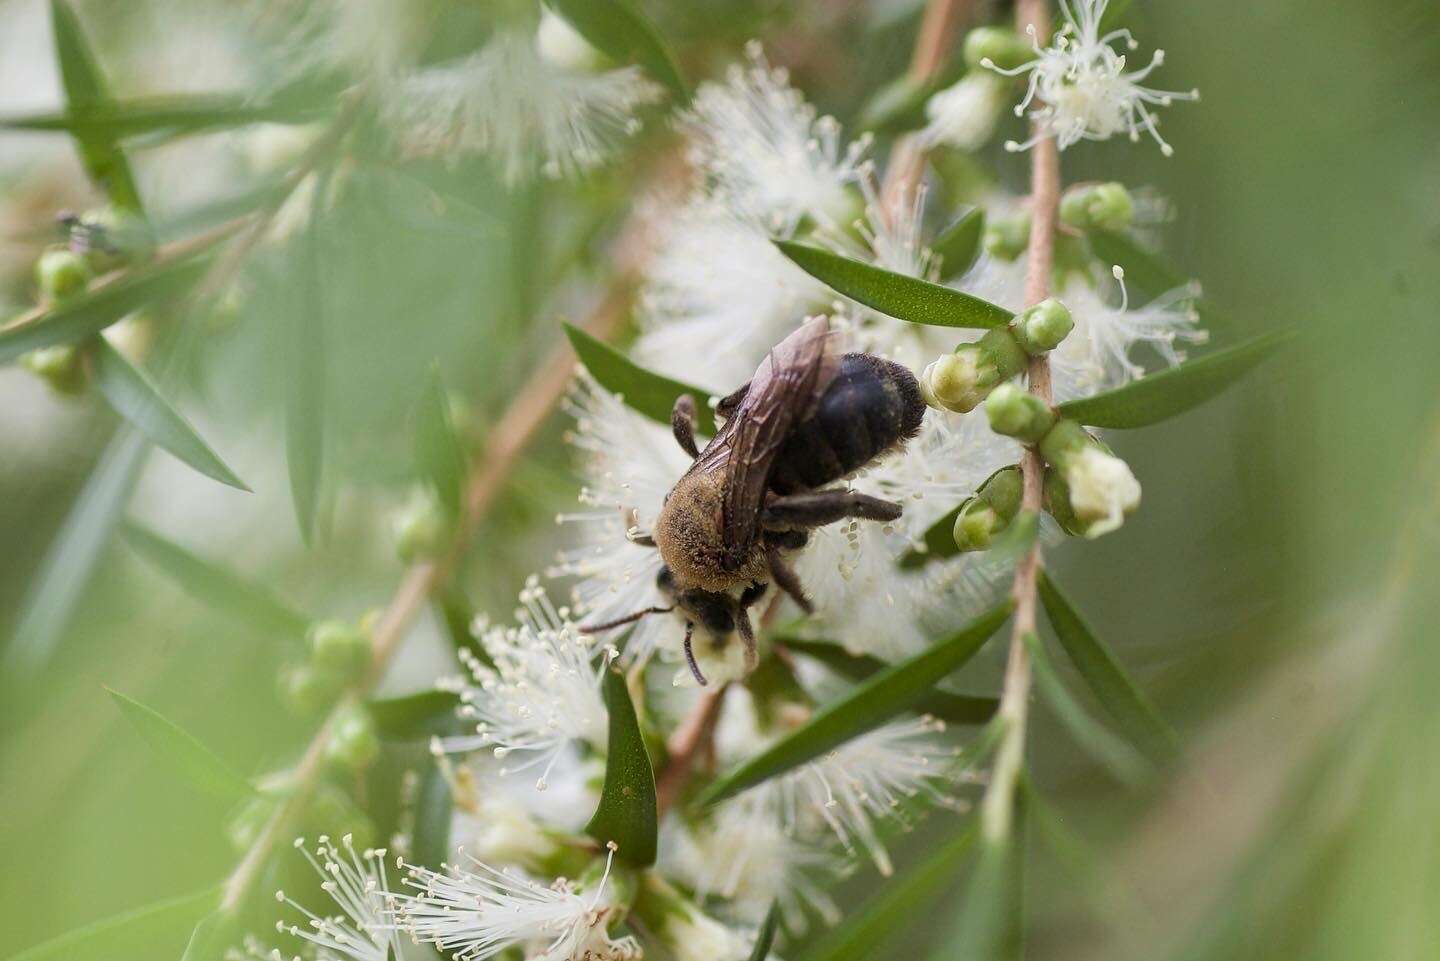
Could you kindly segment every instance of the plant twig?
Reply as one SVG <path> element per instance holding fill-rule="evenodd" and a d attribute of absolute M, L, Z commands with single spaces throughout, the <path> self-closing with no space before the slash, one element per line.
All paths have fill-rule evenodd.
<path fill-rule="evenodd" d="M 982 835 L 988 842 L 999 843 L 1010 835 L 1016 791 L 1022 773 L 1031 678 L 1031 666 L 1023 638 L 1036 629 L 1037 578 L 1043 562 L 1038 541 L 1017 565 L 1012 586 L 1015 609 L 1011 643 L 997 716 L 1004 730 L 981 810 Z M 1027 307 L 1046 299 L 1050 294 L 1060 183 L 1058 146 L 1053 136 L 1039 139 L 1031 151 L 1031 229 L 1027 254 L 1025 301 Z M 1043 460 L 1034 448 L 1026 448 L 1020 463 L 1023 480 L 1022 509 L 1038 512 L 1042 509 Z M 1050 37 L 1051 25 L 1048 0 L 1017 0 L 1017 27 L 1022 34 L 1032 23 L 1038 37 Z M 1027 375 L 1029 391 L 1049 404 L 1052 400 L 1049 359 L 1043 354 L 1031 359 Z"/>
<path fill-rule="evenodd" d="M 673 732 L 667 744 L 667 763 L 657 777 L 657 807 L 661 818 L 679 798 L 694 771 L 697 761 L 710 750 L 728 685 L 722 685 L 717 688 L 703 692 L 692 711 Z"/>

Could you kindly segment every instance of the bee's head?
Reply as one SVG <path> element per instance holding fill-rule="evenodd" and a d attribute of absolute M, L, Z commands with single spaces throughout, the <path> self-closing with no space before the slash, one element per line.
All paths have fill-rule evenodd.
<path fill-rule="evenodd" d="M 716 639 L 728 637 L 736 629 L 735 614 L 736 601 L 728 594 L 704 590 L 684 584 L 668 565 L 662 565 L 657 575 L 656 585 L 661 594 L 685 615 L 687 620 L 702 627 Z"/>

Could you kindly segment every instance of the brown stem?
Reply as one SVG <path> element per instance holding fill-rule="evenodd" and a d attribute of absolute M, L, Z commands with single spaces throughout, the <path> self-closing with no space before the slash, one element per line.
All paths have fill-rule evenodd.
<path fill-rule="evenodd" d="M 672 734 L 667 744 L 668 761 L 656 779 L 658 813 L 662 818 L 679 798 L 695 769 L 697 762 L 710 750 L 728 685 L 723 685 L 715 689 L 703 692 L 692 711 Z"/>
<path fill-rule="evenodd" d="M 1037 579 L 1043 563 L 1038 541 L 1016 566 L 1012 589 L 1015 610 L 1010 648 L 997 718 L 1005 729 L 981 808 L 982 833 L 989 842 L 1000 842 L 1009 836 L 1015 795 L 1022 769 L 1028 702 L 1031 684 L 1031 666 L 1023 638 L 1037 628 Z M 1060 186 L 1059 151 L 1054 137 L 1045 137 L 1037 142 L 1031 152 L 1031 231 L 1029 240 L 1025 292 L 1026 307 L 1049 297 Z M 1035 449 L 1027 448 L 1020 462 L 1023 480 L 1022 509 L 1038 512 L 1042 509 L 1043 460 Z M 1052 32 L 1047 0 L 1017 0 L 1017 27 L 1022 34 L 1033 23 L 1037 37 L 1048 38 Z M 1029 391 L 1049 404 L 1052 399 L 1050 368 L 1046 355 L 1031 358 L 1028 370 Z"/>

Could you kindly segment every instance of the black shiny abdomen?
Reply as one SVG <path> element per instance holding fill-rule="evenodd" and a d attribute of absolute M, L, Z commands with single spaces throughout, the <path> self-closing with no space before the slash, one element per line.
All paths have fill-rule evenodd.
<path fill-rule="evenodd" d="M 838 374 L 826 390 L 810 418 L 792 428 L 772 467 L 769 488 L 782 495 L 818 488 L 852 474 L 918 432 L 925 408 L 915 376 L 903 366 L 870 354 L 852 353 L 843 356 Z"/>

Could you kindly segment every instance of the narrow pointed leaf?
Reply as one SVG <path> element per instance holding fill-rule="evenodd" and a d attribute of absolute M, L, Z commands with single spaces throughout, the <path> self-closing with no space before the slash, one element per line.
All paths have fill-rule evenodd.
<path fill-rule="evenodd" d="M 95 384 L 114 410 L 157 445 L 206 476 L 232 487 L 246 491 L 250 490 L 202 438 L 188 420 L 163 397 L 154 381 L 141 369 L 133 365 L 102 336 L 94 339 L 87 347 Z"/>
<path fill-rule="evenodd" d="M 420 740 L 452 733 L 457 726 L 456 710 L 459 705 L 458 695 L 448 691 L 432 690 L 398 697 L 372 700 L 367 703 L 367 710 L 381 736 L 392 740 Z"/>
<path fill-rule="evenodd" d="M 453 796 L 451 786 L 436 758 L 428 758 L 421 775 L 419 789 L 415 803 L 412 851 L 411 856 L 417 865 L 441 871 L 443 862 L 451 861 L 450 834 L 453 806 Z"/>
<path fill-rule="evenodd" d="M 1005 309 L 976 297 L 937 284 L 889 271 L 818 248 L 787 241 L 774 241 L 779 249 L 802 269 L 844 296 L 895 318 L 917 324 L 963 328 L 992 328 L 1007 325 L 1015 316 Z"/>
<path fill-rule="evenodd" d="M 223 961 L 228 951 L 241 939 L 240 920 L 233 913 L 217 909 L 200 920 L 193 930 L 180 961 Z"/>
<path fill-rule="evenodd" d="M 110 100 L 79 107 L 72 105 L 67 110 L 0 117 L 0 129 L 68 132 L 77 138 L 118 140 L 154 132 L 194 133 L 258 123 L 304 123 L 324 117 L 324 113 L 316 108 L 289 104 L 254 103 L 252 97 L 242 94 L 193 94 L 148 97 L 122 100 Z"/>
<path fill-rule="evenodd" d="M 607 669 L 604 678 L 604 695 L 609 714 L 608 751 L 605 779 L 598 807 L 585 831 L 603 844 L 613 842 L 617 845 L 616 856 L 636 866 L 647 866 L 655 862 L 657 850 L 658 818 L 657 799 L 654 775 L 633 704 L 623 675 L 617 670 Z"/>
<path fill-rule="evenodd" d="M 1021 880 L 1023 850 L 1018 838 L 992 843 L 981 843 L 974 870 L 966 882 L 950 937 L 929 955 L 931 961 L 1000 961 L 1021 956 L 1014 947 L 1022 921 Z"/>
<path fill-rule="evenodd" d="M 45 556 L 23 603 L 15 636 L 4 656 L 6 671 L 30 676 L 47 662 L 84 593 L 131 494 L 149 446 L 138 432 L 125 427 L 113 438 L 80 493 Z"/>
<path fill-rule="evenodd" d="M 125 541 L 136 554 L 173 580 L 188 594 L 203 604 L 251 624 L 265 632 L 296 640 L 303 638 L 311 620 L 288 605 L 262 586 L 247 580 L 218 564 L 200 557 L 171 541 L 143 527 L 130 523 L 122 529 Z"/>
<path fill-rule="evenodd" d="M 637 64 L 670 90 L 679 103 L 683 104 L 689 100 L 688 89 L 674 58 L 653 24 L 636 8 L 624 0 L 546 0 L 547 4 L 572 25 L 590 44 L 616 61 Z"/>
<path fill-rule="evenodd" d="M 985 216 L 982 208 L 972 207 L 941 233 L 931 246 L 933 252 L 940 260 L 941 278 L 950 279 L 962 275 L 972 266 L 980 251 L 980 245 L 984 230 Z"/>
<path fill-rule="evenodd" d="M 213 909 L 220 898 L 218 888 L 167 899 L 91 923 L 10 956 L 6 961 L 129 961 L 133 959 L 151 961 L 162 951 L 161 957 L 176 956 L 184 944 L 188 929 L 197 919 Z"/>
<path fill-rule="evenodd" d="M 482 663 L 492 668 L 496 666 L 489 654 L 474 636 L 471 629 L 475 616 L 475 609 L 462 588 L 452 584 L 440 590 L 436 604 L 447 637 L 458 656 L 462 650 L 467 651 Z"/>
<path fill-rule="evenodd" d="M 290 369 L 286 381 L 285 432 L 287 463 L 292 502 L 302 538 L 308 544 L 313 536 L 321 493 L 325 454 L 325 427 L 327 390 L 325 308 L 321 274 L 322 258 L 320 220 L 324 195 L 328 192 L 328 184 L 323 177 L 314 194 L 309 226 L 301 242 L 298 283 L 301 288 L 300 309 L 291 313 L 288 320 L 283 356 Z"/>
<path fill-rule="evenodd" d="M 1121 429 L 1149 426 L 1189 410 L 1219 394 L 1269 357 L 1294 335 L 1287 330 L 1262 335 L 1237 345 L 1144 377 L 1118 389 L 1059 405 L 1059 414 L 1087 426 Z"/>
<path fill-rule="evenodd" d="M 756 936 L 755 942 L 748 961 L 764 961 L 769 957 L 778 927 L 779 917 L 778 904 L 772 903 Z"/>
<path fill-rule="evenodd" d="M 1029 632 L 1023 638 L 1031 655 L 1036 688 L 1078 745 L 1107 768 L 1122 782 L 1131 786 L 1141 784 L 1150 772 L 1149 765 L 1137 751 L 1093 717 L 1068 690 L 1036 634 Z"/>
<path fill-rule="evenodd" d="M 254 791 L 250 784 L 197 739 L 151 708 L 108 687 L 107 691 L 125 716 L 156 753 L 168 762 L 196 788 L 222 800 L 232 802 L 254 795 Z"/>
<path fill-rule="evenodd" d="M 50 0 L 55 47 L 68 108 L 79 112 L 104 104 L 109 100 L 109 93 L 92 51 L 74 11 L 66 0 Z M 105 192 L 116 207 L 140 215 L 143 211 L 133 175 L 124 154 L 113 136 L 97 132 L 86 132 L 76 137 L 87 173 Z"/>
<path fill-rule="evenodd" d="M 1096 697 L 1121 727 L 1152 760 L 1160 761 L 1172 758 L 1177 751 L 1178 739 L 1174 731 L 1163 719 L 1143 691 L 1128 675 L 1114 654 L 1094 633 L 1050 576 L 1042 572 L 1039 584 L 1040 596 L 1047 616 L 1063 648 Z"/>
<path fill-rule="evenodd" d="M 862 961 L 890 957 L 883 949 L 899 933 L 910 930 L 952 884 L 973 851 L 977 831 L 972 824 L 933 850 L 925 860 L 879 887 L 879 893 L 850 914 L 836 927 L 825 933 L 800 955 L 800 961 Z"/>
<path fill-rule="evenodd" d="M 674 401 L 683 394 L 690 394 L 695 399 L 698 431 L 708 435 L 715 433 L 714 414 L 707 401 L 713 395 L 709 391 L 661 376 L 636 365 L 618 351 L 578 328 L 567 324 L 565 331 L 576 353 L 591 375 L 602 387 L 622 397 L 627 406 L 658 422 L 669 425 Z"/>
<path fill-rule="evenodd" d="M 70 301 L 0 330 L 0 364 L 12 362 L 23 354 L 39 348 L 82 341 L 96 334 L 138 308 L 177 294 L 198 280 L 208 261 L 202 252 L 120 274 Z"/>
<path fill-rule="evenodd" d="M 1013 606 L 1008 600 L 970 623 L 965 629 L 910 658 L 884 668 L 836 700 L 822 706 L 808 723 L 719 778 L 702 794 L 701 804 L 713 804 L 805 763 L 913 708 L 932 691 L 935 684 L 967 662 L 1009 617 Z"/>
<path fill-rule="evenodd" d="M 432 366 L 423 387 L 417 413 L 415 442 L 417 465 L 446 511 L 453 517 L 461 512 L 464 481 L 467 468 L 466 456 L 451 417 L 449 401 L 437 366 Z"/>
<path fill-rule="evenodd" d="M 832 642 L 783 637 L 782 641 L 786 648 L 814 658 L 832 670 L 854 681 L 866 681 L 887 667 L 886 662 L 869 656 L 851 654 Z M 935 690 L 922 696 L 913 706 L 914 710 L 954 724 L 979 724 L 988 721 L 998 709 L 998 698 L 956 695 L 942 690 Z"/>

